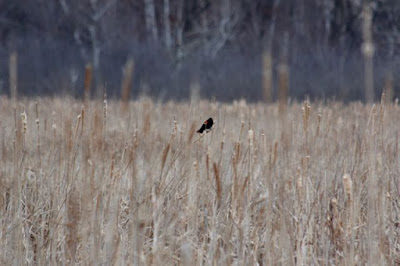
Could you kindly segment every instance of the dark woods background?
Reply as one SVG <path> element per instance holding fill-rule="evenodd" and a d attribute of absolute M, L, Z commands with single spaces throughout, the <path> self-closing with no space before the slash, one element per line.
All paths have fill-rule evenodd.
<path fill-rule="evenodd" d="M 364 99 L 364 68 L 361 48 L 363 40 L 363 5 L 369 5 L 372 11 L 372 30 L 375 49 L 374 62 L 375 97 L 379 97 L 384 87 L 393 84 L 394 94 L 396 98 L 396 73 L 399 63 L 398 49 L 400 38 L 400 0 L 375 0 L 371 1 L 353 0 L 30 0 L 0 0 L 0 94 L 9 94 L 9 60 L 12 50 L 18 53 L 18 93 L 26 95 L 44 95 L 71 94 L 77 97 L 83 95 L 85 65 L 89 63 L 93 66 L 92 94 L 106 89 L 109 95 L 119 97 L 124 65 L 129 58 L 134 59 L 134 72 L 131 97 L 144 94 L 163 99 L 187 99 L 195 90 L 203 97 L 226 101 L 238 98 L 254 101 L 263 100 L 263 56 L 266 50 L 271 51 L 272 80 L 272 99 L 278 98 L 279 79 L 278 74 L 280 65 L 284 61 L 288 68 L 288 96 L 302 99 L 306 94 L 313 98 L 334 98 L 344 100 Z"/>

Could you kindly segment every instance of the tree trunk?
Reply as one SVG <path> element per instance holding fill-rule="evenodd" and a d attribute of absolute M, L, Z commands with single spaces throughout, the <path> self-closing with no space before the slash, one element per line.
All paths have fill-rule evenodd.
<path fill-rule="evenodd" d="M 170 21 L 170 4 L 169 0 L 164 0 L 164 10 L 163 8 L 164 14 L 164 24 L 165 44 L 168 51 L 170 51 L 172 44 L 171 28 Z"/>
<path fill-rule="evenodd" d="M 158 31 L 157 26 L 155 13 L 155 9 L 154 0 L 144 0 L 145 8 L 145 18 L 147 34 L 151 36 L 151 38 L 153 41 L 157 41 L 158 39 Z"/>
<path fill-rule="evenodd" d="M 183 42 L 183 29 L 184 25 L 183 16 L 184 4 L 184 0 L 178 0 L 177 7 L 177 15 L 176 38 L 176 42 L 175 59 L 177 63 L 177 67 L 179 68 L 181 60 L 182 60 L 184 56 L 183 51 L 183 46 L 182 48 Z"/>
<path fill-rule="evenodd" d="M 374 101 L 374 90 L 373 63 L 374 47 L 372 37 L 372 13 L 369 6 L 365 5 L 362 15 L 363 19 L 363 39 L 362 50 L 364 57 L 364 68 L 365 96 L 365 100 L 370 103 Z"/>

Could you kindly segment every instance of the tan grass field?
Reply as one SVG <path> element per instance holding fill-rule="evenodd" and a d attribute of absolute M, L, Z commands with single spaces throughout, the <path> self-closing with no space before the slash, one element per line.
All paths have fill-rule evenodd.
<path fill-rule="evenodd" d="M 400 221 L 399 212 L 400 164 L 399 151 L 400 109 L 399 105 L 374 105 L 330 103 L 294 103 L 286 106 L 241 103 L 225 104 L 203 101 L 188 103 L 157 103 L 147 99 L 131 102 L 126 106 L 116 101 L 92 101 L 82 110 L 83 103 L 69 98 L 20 100 L 16 105 L 4 97 L 0 99 L 0 265 L 72 265 L 366 265 L 395 265 L 400 263 Z M 201 136 L 195 132 L 207 117 L 213 117 L 216 122 L 212 131 Z"/>

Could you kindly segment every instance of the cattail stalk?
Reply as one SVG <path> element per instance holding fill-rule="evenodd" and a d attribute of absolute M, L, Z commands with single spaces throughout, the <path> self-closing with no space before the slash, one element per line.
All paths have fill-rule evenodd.
<path fill-rule="evenodd" d="M 80 136 L 82 136 L 84 128 L 85 111 L 85 108 L 86 107 L 82 106 L 81 111 L 81 131 Z"/>
<path fill-rule="evenodd" d="M 309 153 L 308 140 L 309 122 L 310 118 L 310 113 L 311 107 L 309 102 L 308 99 L 304 102 L 302 109 L 303 117 L 303 128 L 305 136 L 304 140 L 305 140 L 304 144 L 306 155 L 310 154 Z"/>
<path fill-rule="evenodd" d="M 349 174 L 345 174 L 342 179 L 344 187 L 345 195 L 346 193 L 347 200 L 351 202 L 353 199 L 352 186 L 352 182 L 351 178 Z"/>
<path fill-rule="evenodd" d="M 25 145 L 25 137 L 27 130 L 27 116 L 25 110 L 21 113 L 21 126 L 22 140 L 22 144 L 24 148 Z"/>
<path fill-rule="evenodd" d="M 161 165 L 161 169 L 160 178 L 161 178 L 165 165 L 169 151 L 170 151 L 170 146 L 171 146 L 169 142 L 165 148 L 164 148 L 162 156 Z"/>
<path fill-rule="evenodd" d="M 216 188 L 216 192 L 218 204 L 219 207 L 222 197 L 222 186 L 219 171 L 217 164 L 214 161 L 213 166 L 213 168 L 215 176 Z"/>
<path fill-rule="evenodd" d="M 349 174 L 345 174 L 342 179 L 344 190 L 346 197 L 345 207 L 346 209 L 346 228 L 345 226 L 346 232 L 346 237 L 351 239 L 350 240 L 352 244 L 354 240 L 354 232 L 353 228 L 354 222 L 354 211 L 353 190 L 353 183 L 351 178 Z M 348 261 L 349 265 L 354 265 L 354 245 L 350 245 L 348 248 L 348 254 L 349 252 Z"/>
<path fill-rule="evenodd" d="M 320 128 L 322 116 L 322 113 L 319 112 L 317 116 L 317 123 L 316 136 L 314 137 L 318 137 L 320 132 Z"/>

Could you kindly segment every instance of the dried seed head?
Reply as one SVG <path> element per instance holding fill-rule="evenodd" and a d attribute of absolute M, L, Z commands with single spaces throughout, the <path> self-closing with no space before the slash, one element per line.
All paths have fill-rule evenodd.
<path fill-rule="evenodd" d="M 25 135 L 27 128 L 27 116 L 25 111 L 24 110 L 21 114 L 21 122 L 22 134 Z"/>
<path fill-rule="evenodd" d="M 344 189 L 347 196 L 349 200 L 352 200 L 352 182 L 351 178 L 349 174 L 345 174 L 342 179 L 343 181 Z"/>
<path fill-rule="evenodd" d="M 302 108 L 303 116 L 303 127 L 305 132 L 309 131 L 308 130 L 308 122 L 309 120 L 311 107 L 309 101 L 307 100 L 305 100 Z"/>
<path fill-rule="evenodd" d="M 254 132 L 251 128 L 248 132 L 248 138 L 250 147 L 251 146 L 253 146 L 254 142 Z"/>
<path fill-rule="evenodd" d="M 300 166 L 297 170 L 297 174 L 296 187 L 300 202 L 301 201 L 302 201 L 304 197 L 303 180 L 301 175 L 301 171 Z"/>
<path fill-rule="evenodd" d="M 170 143 L 168 143 L 166 147 L 164 149 L 162 157 L 162 161 L 160 162 L 162 162 L 161 171 L 163 171 L 166 161 L 168 154 L 170 150 Z"/>
<path fill-rule="evenodd" d="M 174 131 L 177 132 L 178 130 L 178 124 L 176 119 L 174 115 Z"/>
<path fill-rule="evenodd" d="M 337 203 L 338 203 L 336 198 L 332 198 L 330 202 L 330 208 L 332 213 L 332 217 L 337 217 L 338 215 L 338 208 Z"/>

